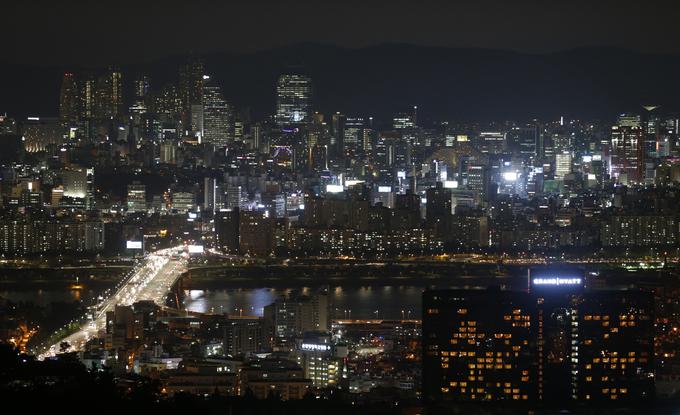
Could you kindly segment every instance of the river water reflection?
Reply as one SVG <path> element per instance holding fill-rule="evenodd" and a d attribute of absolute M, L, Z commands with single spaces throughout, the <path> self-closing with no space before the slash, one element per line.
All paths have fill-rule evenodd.
<path fill-rule="evenodd" d="M 337 286 L 327 288 L 335 318 L 370 318 L 395 319 L 404 317 L 409 318 L 420 318 L 421 312 L 421 295 L 425 288 L 416 286 L 356 286 L 348 287 Z M 296 294 L 312 294 L 318 290 L 306 287 L 292 289 L 278 288 L 244 288 L 201 290 L 194 289 L 185 291 L 184 307 L 190 311 L 241 314 L 262 316 L 264 307 L 275 301 L 278 297 Z"/>

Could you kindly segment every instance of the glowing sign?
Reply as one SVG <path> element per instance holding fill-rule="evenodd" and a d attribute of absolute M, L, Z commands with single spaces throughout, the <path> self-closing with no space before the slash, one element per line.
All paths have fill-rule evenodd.
<path fill-rule="evenodd" d="M 573 277 L 569 278 L 553 277 L 541 277 L 539 278 L 534 278 L 532 281 L 534 285 L 557 286 L 564 285 L 581 285 L 582 281 L 582 278 Z"/>
<path fill-rule="evenodd" d="M 321 344 L 314 344 L 305 343 L 301 344 L 301 350 L 314 351 L 327 351 L 331 350 L 329 345 Z"/>
<path fill-rule="evenodd" d="M 142 241 L 126 241 L 126 248 L 128 249 L 137 250 L 141 250 L 142 248 Z"/>
<path fill-rule="evenodd" d="M 503 179 L 507 181 L 516 181 L 518 177 L 518 174 L 515 172 L 507 172 L 503 173 Z"/>
<path fill-rule="evenodd" d="M 444 183 L 443 187 L 446 188 L 457 188 L 458 186 L 458 181 L 454 180 L 446 180 Z"/>
<path fill-rule="evenodd" d="M 389 193 L 392 191 L 392 187 L 390 186 L 379 186 L 378 188 L 378 192 L 381 193 Z"/>
<path fill-rule="evenodd" d="M 188 252 L 191 254 L 200 254 L 204 252 L 204 248 L 203 245 L 188 245 Z"/>
<path fill-rule="evenodd" d="M 326 187 L 326 192 L 329 193 L 340 193 L 344 191 L 344 189 L 342 185 L 338 185 L 328 184 Z"/>

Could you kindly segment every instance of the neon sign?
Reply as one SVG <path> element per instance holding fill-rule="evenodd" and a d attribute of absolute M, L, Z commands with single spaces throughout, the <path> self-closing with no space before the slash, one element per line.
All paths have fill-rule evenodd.
<path fill-rule="evenodd" d="M 574 277 L 572 278 L 550 277 L 542 277 L 532 279 L 533 285 L 549 285 L 553 286 L 568 285 L 581 285 L 582 281 L 582 278 L 578 278 Z"/>

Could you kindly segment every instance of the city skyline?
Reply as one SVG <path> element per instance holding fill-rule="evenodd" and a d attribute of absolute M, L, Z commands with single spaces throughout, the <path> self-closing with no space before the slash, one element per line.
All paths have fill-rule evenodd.
<path fill-rule="evenodd" d="M 8 41 L 0 55 L 0 399 L 29 413 L 42 403 L 74 412 L 227 413 L 443 415 L 462 413 L 673 413 L 680 405 L 680 97 L 680 47 L 673 30 L 680 15 L 668 2 L 652 5 L 615 1 L 545 4 L 534 1 L 428 2 L 256 2 L 207 3 L 189 3 L 14 3 L 4 8 L 2 34 Z"/>

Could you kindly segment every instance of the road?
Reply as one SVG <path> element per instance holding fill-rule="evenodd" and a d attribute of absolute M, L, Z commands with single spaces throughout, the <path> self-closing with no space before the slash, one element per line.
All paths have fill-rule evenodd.
<path fill-rule="evenodd" d="M 98 305 L 94 318 L 84 325 L 76 332 L 62 339 L 57 343 L 53 345 L 45 352 L 37 356 L 41 360 L 50 357 L 62 352 L 60 345 L 65 342 L 71 346 L 65 352 L 81 350 L 89 339 L 100 336 L 106 328 L 106 312 L 114 310 L 116 305 L 130 305 L 141 300 L 150 300 L 159 305 L 164 305 L 166 296 L 181 274 L 186 271 L 187 257 L 183 246 L 173 248 L 163 249 L 148 254 L 135 265 L 129 278 L 120 283 L 113 295 L 102 300 Z"/>

